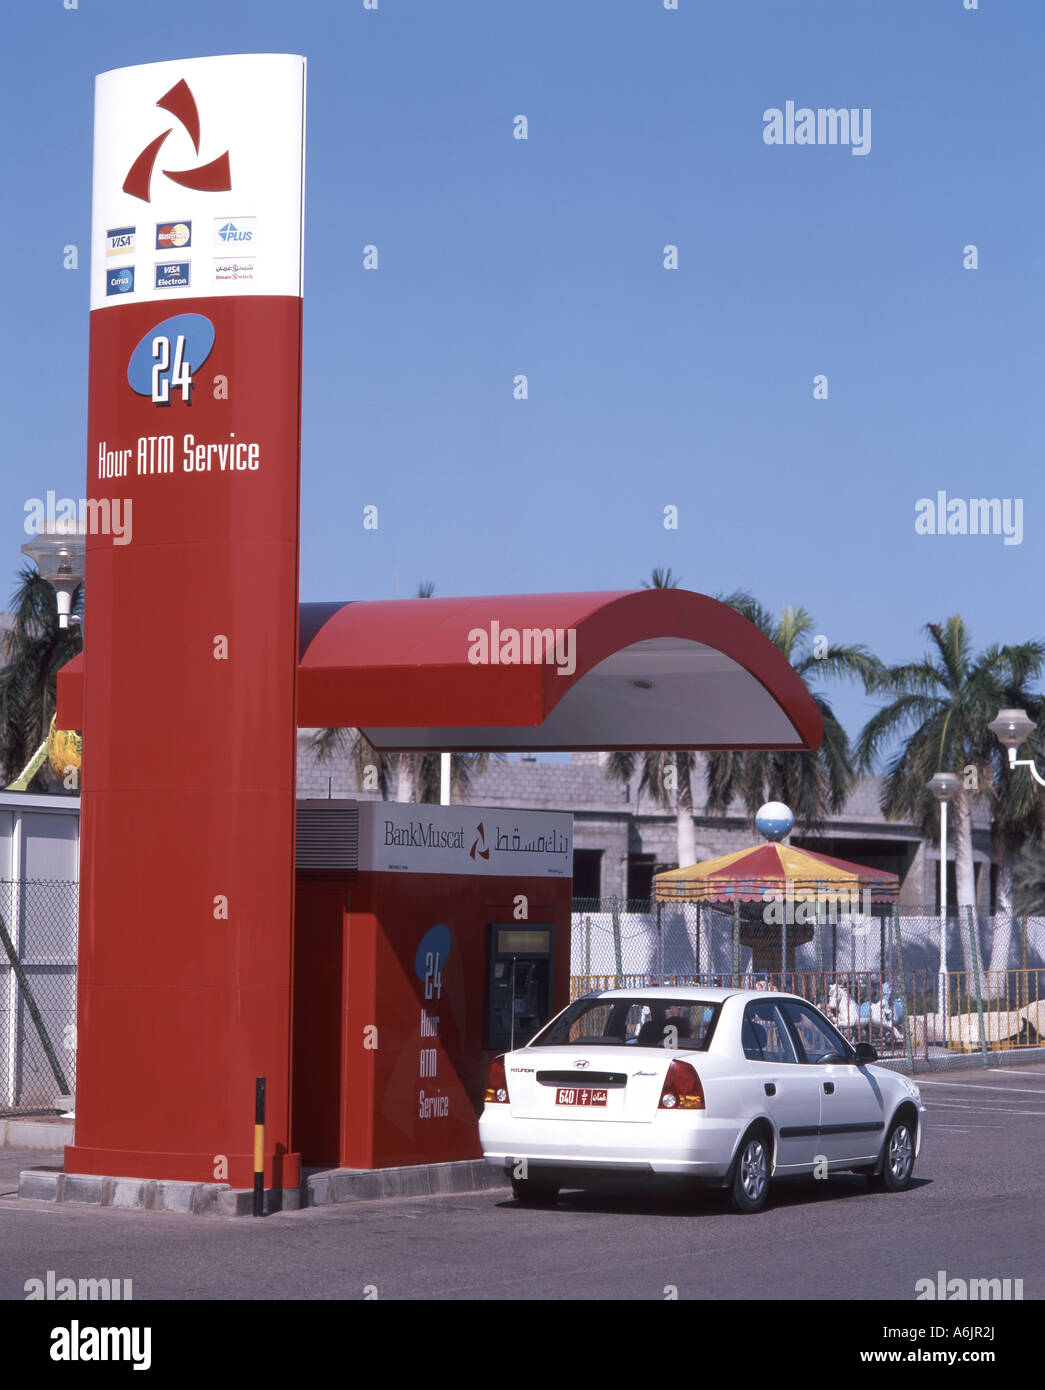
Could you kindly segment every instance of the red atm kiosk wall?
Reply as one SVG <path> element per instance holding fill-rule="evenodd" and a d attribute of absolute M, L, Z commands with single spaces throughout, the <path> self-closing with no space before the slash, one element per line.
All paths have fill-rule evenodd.
<path fill-rule="evenodd" d="M 327 814 L 359 814 L 359 866 L 355 872 L 325 873 L 300 830 L 296 917 L 293 1092 L 293 1142 L 306 1162 L 366 1168 L 478 1158 L 477 1123 L 489 1060 L 498 1051 L 496 1005 L 504 1005 L 508 978 L 517 998 L 516 1042 L 569 1001 L 572 829 L 570 816 L 464 807 L 329 803 Z M 468 850 L 477 841 L 491 852 L 476 868 Z M 530 873 L 511 872 L 521 863 Z"/>

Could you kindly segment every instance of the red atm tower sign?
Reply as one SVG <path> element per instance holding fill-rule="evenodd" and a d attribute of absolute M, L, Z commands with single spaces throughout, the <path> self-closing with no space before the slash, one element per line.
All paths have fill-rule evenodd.
<path fill-rule="evenodd" d="M 293 882 L 305 62 L 294 55 L 244 55 L 155 64 L 109 72 L 96 80 L 87 496 L 121 504 L 125 534 L 88 536 L 84 657 L 83 837 L 76 1142 L 67 1152 L 66 1171 L 250 1184 L 254 1077 L 268 1078 L 266 1183 L 295 1186 L 298 1162 L 288 1143 Z"/>

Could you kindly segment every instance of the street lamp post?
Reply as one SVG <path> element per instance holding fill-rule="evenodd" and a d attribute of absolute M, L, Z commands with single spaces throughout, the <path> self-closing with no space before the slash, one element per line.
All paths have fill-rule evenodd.
<path fill-rule="evenodd" d="M 987 726 L 997 737 L 1007 750 L 1009 767 L 1013 769 L 1019 766 L 1027 767 L 1036 781 L 1045 787 L 1045 778 L 1038 771 L 1033 759 L 1018 759 L 1016 755 L 1017 749 L 1029 736 L 1035 728 L 1035 724 L 1021 708 L 1000 710 L 995 720 Z"/>
<path fill-rule="evenodd" d="M 947 812 L 948 802 L 956 796 L 961 788 L 961 780 L 955 773 L 939 772 L 928 781 L 929 789 L 939 802 L 941 818 L 940 847 L 940 956 L 938 984 L 938 999 L 944 1029 L 949 1015 L 949 992 L 947 966 Z"/>
<path fill-rule="evenodd" d="M 36 537 L 21 546 L 21 552 L 34 561 L 41 576 L 53 585 L 56 591 L 59 628 L 68 628 L 73 594 L 84 578 L 85 540 L 85 524 L 74 521 L 55 521 L 38 533 Z"/>

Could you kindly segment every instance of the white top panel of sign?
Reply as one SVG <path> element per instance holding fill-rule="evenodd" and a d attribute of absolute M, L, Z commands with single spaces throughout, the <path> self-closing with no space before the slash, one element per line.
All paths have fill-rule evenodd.
<path fill-rule="evenodd" d="M 91 309 L 142 301 L 172 302 L 201 296 L 302 295 L 302 237 L 306 60 L 298 55 L 248 54 L 163 62 L 114 70 L 96 77 L 91 262 Z"/>
<path fill-rule="evenodd" d="M 359 869 L 365 871 L 528 877 L 572 878 L 572 814 L 464 806 L 372 802 L 360 804 Z"/>

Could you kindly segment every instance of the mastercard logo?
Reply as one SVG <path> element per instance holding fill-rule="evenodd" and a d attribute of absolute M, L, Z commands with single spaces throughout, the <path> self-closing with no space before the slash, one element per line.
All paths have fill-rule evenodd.
<path fill-rule="evenodd" d="M 156 249 L 182 248 L 191 244 L 191 222 L 179 222 L 175 223 L 156 224 Z"/>

